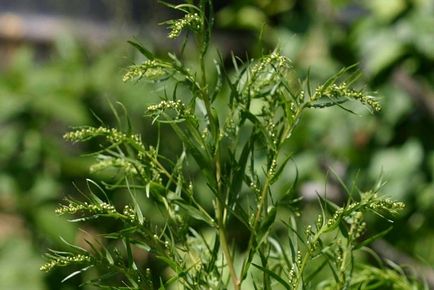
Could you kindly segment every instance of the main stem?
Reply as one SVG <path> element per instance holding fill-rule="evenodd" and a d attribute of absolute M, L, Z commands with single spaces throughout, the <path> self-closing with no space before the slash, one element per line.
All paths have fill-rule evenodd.
<path fill-rule="evenodd" d="M 241 283 L 237 276 L 234 265 L 233 260 L 227 240 L 225 226 L 223 222 L 223 214 L 222 216 L 223 208 L 221 203 L 218 199 L 217 204 L 217 209 L 216 207 L 217 214 L 218 226 L 220 243 L 222 247 L 223 254 L 225 258 L 227 265 L 229 269 L 229 273 L 231 278 L 234 289 L 235 290 L 240 290 Z"/>
<path fill-rule="evenodd" d="M 252 225 L 252 232 L 249 241 L 249 247 L 248 245 L 249 252 L 247 257 L 244 261 L 241 271 L 241 279 L 243 280 L 247 273 L 250 267 L 251 262 L 253 258 L 253 255 L 259 245 L 255 245 L 253 244 L 255 236 L 255 233 L 259 224 L 265 207 L 267 203 L 267 197 L 270 186 L 272 175 L 271 177 L 267 171 L 267 174 L 261 191 L 259 197 L 259 201 L 255 216 Z M 292 132 L 297 125 L 302 113 L 306 106 L 306 104 L 302 104 L 300 108 L 296 112 L 293 119 L 293 123 L 285 128 L 280 140 L 278 140 L 278 144 L 277 152 L 273 158 L 277 158 L 278 155 L 283 144 L 290 136 Z"/>
<path fill-rule="evenodd" d="M 216 211 L 216 216 L 218 223 L 219 238 L 223 253 L 228 267 L 234 290 L 239 290 L 241 285 L 240 281 L 236 273 L 233 260 L 228 242 L 226 235 L 226 227 L 225 214 L 226 208 L 224 203 L 226 199 L 223 195 L 223 191 L 221 179 L 221 160 L 220 149 L 219 144 L 216 144 L 215 161 L 215 167 L 216 175 L 215 175 L 217 187 L 217 195 L 216 204 L 217 202 Z"/>
<path fill-rule="evenodd" d="M 223 194 L 221 178 L 221 163 L 219 143 L 219 135 L 217 123 L 219 119 L 215 119 L 212 113 L 211 104 L 208 92 L 205 65 L 205 53 L 206 49 L 200 54 L 200 67 L 202 76 L 201 83 L 202 83 L 200 93 L 205 106 L 206 111 L 211 133 L 213 137 L 214 142 L 216 142 L 215 147 L 215 176 L 217 187 L 217 195 L 219 196 L 216 200 L 216 217 L 218 224 L 218 234 L 224 257 L 226 261 L 234 290 L 240 290 L 241 283 L 236 273 L 232 256 L 226 235 L 225 220 L 225 208 Z"/>
<path fill-rule="evenodd" d="M 256 213 L 253 223 L 252 228 L 255 232 L 257 229 L 266 200 L 269 188 L 269 184 L 270 180 L 268 175 L 267 173 L 266 179 L 264 185 L 260 194 L 260 199 Z M 241 276 L 243 280 L 248 271 L 253 257 L 253 253 L 256 249 L 258 245 L 254 245 L 253 243 L 255 238 L 255 234 L 253 231 L 250 236 L 248 249 L 249 247 L 249 252 L 247 257 L 243 264 L 243 266 L 241 270 Z"/>

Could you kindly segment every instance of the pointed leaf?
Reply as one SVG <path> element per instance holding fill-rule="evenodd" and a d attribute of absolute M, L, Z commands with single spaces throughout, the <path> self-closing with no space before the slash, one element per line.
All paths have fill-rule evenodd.
<path fill-rule="evenodd" d="M 266 273 L 272 277 L 277 281 L 283 286 L 286 287 L 284 288 L 290 290 L 294 289 L 289 285 L 289 283 L 284 280 L 283 279 L 283 278 L 274 272 L 268 269 L 254 263 L 252 263 L 253 266 L 261 270 Z"/>
<path fill-rule="evenodd" d="M 355 249 L 360 249 L 358 248 L 364 247 L 370 244 L 374 241 L 381 238 L 391 231 L 393 227 L 391 226 L 386 229 L 368 238 L 360 243 L 356 245 L 355 244 Z"/>
<path fill-rule="evenodd" d="M 137 42 L 130 40 L 127 42 L 134 47 L 141 53 L 150 60 L 153 60 L 155 58 L 153 53 L 148 50 L 142 46 L 142 45 Z"/>
<path fill-rule="evenodd" d="M 190 205 L 185 204 L 183 201 L 179 200 L 175 200 L 175 203 L 178 205 L 187 212 L 189 216 L 197 220 L 201 220 L 205 222 L 209 225 L 213 227 L 215 226 L 214 222 L 209 216 L 204 214 L 203 212 L 196 208 Z"/>
<path fill-rule="evenodd" d="M 93 265 L 89 265 L 89 266 L 82 268 L 81 270 L 75 271 L 61 280 L 61 283 L 63 283 L 77 275 L 82 273 L 93 267 Z"/>

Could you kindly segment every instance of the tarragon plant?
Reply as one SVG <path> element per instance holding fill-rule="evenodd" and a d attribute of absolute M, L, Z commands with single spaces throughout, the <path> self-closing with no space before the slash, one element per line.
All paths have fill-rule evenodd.
<path fill-rule="evenodd" d="M 218 56 L 210 69 L 209 54 L 213 12 L 211 0 L 201 0 L 198 4 L 188 3 L 170 7 L 184 15 L 181 19 L 168 21 L 169 38 L 186 37 L 179 54 L 171 53 L 161 59 L 136 42 L 130 42 L 146 59 L 143 63 L 129 67 L 123 81 L 148 80 L 163 88 L 160 102 L 146 106 L 145 117 L 156 129 L 158 137 L 150 138 L 134 133 L 131 124 L 124 130 L 104 126 L 77 128 L 64 136 L 66 140 L 78 143 L 93 140 L 99 143 L 101 149 L 95 153 L 96 162 L 89 170 L 113 176 L 101 182 L 88 180 L 88 190 L 83 192 L 84 199 L 69 199 L 55 211 L 61 215 L 73 215 L 72 222 L 91 223 L 99 233 L 75 246 L 67 241 L 69 252 L 50 250 L 47 256 L 48 262 L 40 268 L 46 272 L 56 267 L 67 266 L 75 270 L 65 280 L 89 271 L 87 284 L 104 289 L 417 289 L 418 284 L 403 273 L 400 268 L 387 266 L 383 263 L 366 264 L 363 253 L 376 258 L 366 245 L 383 233 L 367 233 L 366 216 L 372 213 L 389 220 L 404 207 L 403 203 L 381 197 L 379 186 L 367 191 L 361 191 L 355 186 L 347 190 L 346 203 L 337 206 L 318 193 L 319 215 L 307 224 L 301 222 L 304 217 L 300 199 L 294 189 L 298 176 L 288 176 L 288 167 L 295 166 L 287 146 L 305 111 L 337 106 L 347 110 L 349 102 L 358 102 L 375 112 L 380 109 L 376 99 L 363 90 L 355 89 L 352 68 L 346 68 L 313 89 L 309 78 L 299 82 L 290 60 L 277 49 L 259 58 L 245 61 L 233 56 L 231 70 Z M 166 132 L 169 127 L 180 149 L 164 156 L 160 132 Z M 184 59 L 185 46 L 192 43 L 197 45 L 197 65 L 188 65 Z"/>

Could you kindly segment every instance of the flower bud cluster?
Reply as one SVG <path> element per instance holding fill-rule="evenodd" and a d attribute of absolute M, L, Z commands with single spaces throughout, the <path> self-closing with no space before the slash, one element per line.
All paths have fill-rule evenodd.
<path fill-rule="evenodd" d="M 136 221 L 136 214 L 133 208 L 132 209 L 129 205 L 125 205 L 123 211 L 123 215 L 125 216 L 132 222 Z"/>
<path fill-rule="evenodd" d="M 288 273 L 288 282 L 293 288 L 294 290 L 296 287 L 296 264 L 292 264 L 292 266 L 289 272 Z"/>
<path fill-rule="evenodd" d="M 63 266 L 67 266 L 71 264 L 87 262 L 91 262 L 91 257 L 86 255 L 80 254 L 72 256 L 62 256 L 51 260 L 45 264 L 40 267 L 40 270 L 43 271 L 47 272 L 54 268 L 54 267 Z"/>
<path fill-rule="evenodd" d="M 324 218 L 322 214 L 319 214 L 316 221 L 315 225 L 317 230 L 318 230 L 323 226 Z"/>
<path fill-rule="evenodd" d="M 88 140 L 97 136 L 101 136 L 106 135 L 110 133 L 111 129 L 103 127 L 96 128 L 94 127 L 86 127 L 77 130 L 66 133 L 63 137 L 66 140 L 74 142 L 80 142 Z"/>
<path fill-rule="evenodd" d="M 123 82 L 129 81 L 135 79 L 140 79 L 144 77 L 149 80 L 156 80 L 160 79 L 168 74 L 167 70 L 171 67 L 167 64 L 159 60 L 153 60 L 148 60 L 143 63 L 139 65 L 134 65 L 129 67 L 123 78 Z"/>
<path fill-rule="evenodd" d="M 390 212 L 391 213 L 396 213 L 401 210 L 405 208 L 405 204 L 403 202 L 399 202 L 393 201 L 390 199 L 379 199 L 370 204 L 369 205 L 370 208 L 374 210 L 386 210 Z"/>
<path fill-rule="evenodd" d="M 96 204 L 92 203 L 92 204 L 86 202 L 82 203 L 71 203 L 67 205 L 63 205 L 55 210 L 55 213 L 59 215 L 68 214 L 84 213 L 95 214 L 110 214 L 117 213 L 117 212 L 114 206 L 110 204 L 104 202 Z"/>
<path fill-rule="evenodd" d="M 273 51 L 272 53 L 262 58 L 260 62 L 255 65 L 251 71 L 252 75 L 255 75 L 259 73 L 262 73 L 267 66 L 272 66 L 275 70 L 279 71 L 282 69 L 287 69 L 291 67 L 291 62 L 288 57 L 283 56 L 277 51 Z"/>
<path fill-rule="evenodd" d="M 271 177 L 273 177 L 275 174 L 276 173 L 277 161 L 276 159 L 273 159 L 270 166 L 268 170 L 268 175 Z"/>
<path fill-rule="evenodd" d="M 392 214 L 396 214 L 397 213 L 405 208 L 405 203 L 401 202 L 394 201 L 388 198 L 383 199 L 379 197 L 377 193 L 370 191 L 369 191 L 362 194 L 362 201 L 368 208 L 373 210 L 376 211 L 385 211 Z"/>
<path fill-rule="evenodd" d="M 112 158 L 108 157 L 90 166 L 90 172 L 92 173 L 104 170 L 110 168 L 118 168 L 122 169 L 125 173 L 133 175 L 142 174 L 143 176 L 144 170 L 143 166 L 139 165 L 137 166 L 130 162 L 124 159 L 120 158 Z"/>
<path fill-rule="evenodd" d="M 352 218 L 351 225 L 349 233 L 350 234 L 348 235 L 354 239 L 356 239 L 360 237 L 366 228 L 367 223 L 363 221 L 363 216 L 362 212 L 358 211 L 354 213 Z"/>
<path fill-rule="evenodd" d="M 157 115 L 162 112 L 170 109 L 175 111 L 177 114 L 176 118 L 178 119 L 183 117 L 189 114 L 188 108 L 187 110 L 185 106 L 180 100 L 172 101 L 168 101 L 164 100 L 160 102 L 160 103 L 148 106 L 147 110 L 150 114 Z"/>
<path fill-rule="evenodd" d="M 275 51 L 269 55 L 264 56 L 260 61 L 255 64 L 249 72 L 250 75 L 247 84 L 246 83 L 247 93 L 251 96 L 256 97 L 269 96 L 273 96 L 279 92 L 278 88 L 280 87 L 281 81 L 282 76 L 285 74 L 286 70 L 290 68 L 290 60 L 286 57 L 282 56 L 278 51 Z"/>
<path fill-rule="evenodd" d="M 336 245 L 337 247 L 335 249 L 335 262 L 338 268 L 341 268 L 342 264 L 345 262 L 344 259 L 344 249 L 343 249 L 341 244 L 341 240 L 337 240 Z"/>
<path fill-rule="evenodd" d="M 375 111 L 380 111 L 381 107 L 378 101 L 374 97 L 367 94 L 361 90 L 356 90 L 351 88 L 344 82 L 340 84 L 332 84 L 324 88 L 323 86 L 319 86 L 311 98 L 311 101 L 315 101 L 321 98 L 326 98 L 334 100 L 344 98 L 356 100 L 370 107 Z"/>
<path fill-rule="evenodd" d="M 310 251 L 314 251 L 316 248 L 318 243 L 317 242 L 315 239 L 315 233 L 311 225 L 308 225 L 305 229 L 304 233 L 306 238 L 306 244 L 309 248 Z"/>
<path fill-rule="evenodd" d="M 295 263 L 293 263 L 289 272 L 288 273 L 288 282 L 295 290 L 297 287 L 298 282 L 297 280 L 299 279 L 298 275 L 302 266 L 302 252 L 299 250 L 298 250 L 295 258 Z"/>
<path fill-rule="evenodd" d="M 277 130 L 275 121 L 273 119 L 272 113 L 270 112 L 267 117 L 265 121 L 266 129 L 267 134 L 268 132 L 268 136 L 272 142 L 273 148 L 274 149 L 276 149 L 276 146 L 278 142 L 277 134 Z"/>
<path fill-rule="evenodd" d="M 259 181 L 251 181 L 250 186 L 250 187 L 255 193 L 260 194 L 261 190 L 260 186 Z"/>
<path fill-rule="evenodd" d="M 344 212 L 344 208 L 338 208 L 333 215 L 327 222 L 327 227 L 329 228 L 333 228 L 341 218 L 343 216 Z"/>
<path fill-rule="evenodd" d="M 128 135 L 114 128 L 110 128 L 100 127 L 97 128 L 93 127 L 86 127 L 73 131 L 69 132 L 64 135 L 64 139 L 74 142 L 82 142 L 98 136 L 105 136 L 107 140 L 111 143 L 116 144 L 125 143 L 129 143 L 138 149 L 145 150 L 144 146 L 141 140 L 140 135 L 134 134 Z"/>
<path fill-rule="evenodd" d="M 172 39 L 174 39 L 178 37 L 184 29 L 188 29 L 192 31 L 200 31 L 202 26 L 201 18 L 200 17 L 198 13 L 192 13 L 184 15 L 184 18 L 173 21 L 171 21 L 169 27 L 170 31 L 168 37 Z"/>

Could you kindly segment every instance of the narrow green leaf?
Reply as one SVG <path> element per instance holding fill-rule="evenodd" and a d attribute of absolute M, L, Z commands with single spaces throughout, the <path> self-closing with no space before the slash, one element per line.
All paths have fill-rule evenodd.
<path fill-rule="evenodd" d="M 150 60 L 153 60 L 155 58 L 153 53 L 148 50 L 142 46 L 142 45 L 137 42 L 130 40 L 127 42 L 134 47 L 147 58 Z"/>
<path fill-rule="evenodd" d="M 109 249 L 104 248 L 105 256 L 105 257 L 107 261 L 110 265 L 114 265 L 114 260 L 112 256 L 108 250 Z"/>
<path fill-rule="evenodd" d="M 84 253 L 87 253 L 87 251 L 83 248 L 76 245 L 70 243 L 66 241 L 63 237 L 59 237 L 61 241 L 70 247 L 71 247 L 80 251 Z"/>
<path fill-rule="evenodd" d="M 272 277 L 277 281 L 283 286 L 285 287 L 285 289 L 291 290 L 293 289 L 289 283 L 284 280 L 282 280 L 284 279 L 272 271 L 268 269 L 254 263 L 252 263 L 253 266 L 265 272 Z"/>
<path fill-rule="evenodd" d="M 364 247 L 370 244 L 374 241 L 381 238 L 390 232 L 393 228 L 392 226 L 391 226 L 386 229 L 372 236 L 371 236 L 360 243 L 355 245 L 355 249 L 360 249 L 358 248 Z"/>
<path fill-rule="evenodd" d="M 90 265 L 88 266 L 83 268 L 79 270 L 73 272 L 61 280 L 61 283 L 63 283 L 72 278 L 86 271 L 94 266 L 95 265 Z"/>
<path fill-rule="evenodd" d="M 215 226 L 215 224 L 213 220 L 208 216 L 198 209 L 190 205 L 186 204 L 185 204 L 183 200 L 177 199 L 179 200 L 174 200 L 174 202 L 187 212 L 189 216 L 197 220 L 200 220 L 205 222 L 209 225 L 213 227 Z"/>
<path fill-rule="evenodd" d="M 90 179 L 86 179 L 86 183 L 89 191 L 89 194 L 86 196 L 90 197 L 90 201 L 100 204 L 104 202 L 92 191 L 91 185 L 95 186 L 104 196 L 107 201 L 109 200 L 103 188 L 94 181 Z"/>
<path fill-rule="evenodd" d="M 321 195 L 317 193 L 317 196 L 319 201 L 322 208 L 330 214 L 333 214 L 339 207 L 335 204 Z"/>
<path fill-rule="evenodd" d="M 126 179 L 125 177 L 125 183 L 126 185 L 132 201 L 133 203 L 135 214 L 138 220 L 140 225 L 143 225 L 144 221 L 144 217 L 140 207 L 139 203 L 138 203 L 132 188 L 131 189 L 130 184 L 127 177 Z"/>
<path fill-rule="evenodd" d="M 252 142 L 254 142 L 254 138 L 252 135 L 251 141 L 246 142 L 246 143 L 243 148 L 238 161 L 235 167 L 233 176 L 230 178 L 232 179 L 230 191 L 232 195 L 235 195 L 239 193 L 241 189 L 245 174 L 245 171 L 249 155 L 250 155 Z"/>

